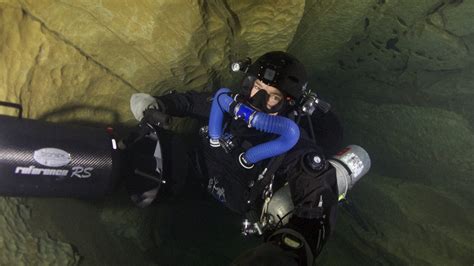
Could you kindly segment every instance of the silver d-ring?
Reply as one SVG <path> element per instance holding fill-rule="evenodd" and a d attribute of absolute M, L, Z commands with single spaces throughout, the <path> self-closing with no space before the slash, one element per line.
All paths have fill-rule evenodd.
<path fill-rule="evenodd" d="M 243 151 L 239 156 L 238 159 L 239 157 L 239 162 L 243 168 L 244 167 L 246 169 L 252 169 L 254 166 L 254 164 L 252 164 L 249 166 L 243 157 L 244 153 Z"/>

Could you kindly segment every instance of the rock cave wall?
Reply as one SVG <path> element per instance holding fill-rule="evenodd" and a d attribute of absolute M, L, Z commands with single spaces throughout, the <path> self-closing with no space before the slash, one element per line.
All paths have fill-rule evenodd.
<path fill-rule="evenodd" d="M 350 265 L 352 260 L 371 264 L 422 265 L 463 265 L 472 263 L 474 246 L 472 242 L 474 214 L 472 206 L 474 182 L 472 172 L 474 168 L 474 85 L 473 66 L 474 3 L 470 1 L 446 1 L 430 0 L 416 1 L 394 0 L 373 1 L 308 1 L 305 14 L 289 50 L 301 58 L 309 67 L 314 87 L 331 100 L 345 127 L 346 142 L 359 144 L 367 149 L 373 161 L 372 172 L 354 189 L 352 197 L 368 227 L 364 229 L 342 209 L 335 240 L 324 258 L 330 265 L 337 256 Z M 353 255 L 344 258 L 344 252 L 337 247 L 349 247 Z"/>

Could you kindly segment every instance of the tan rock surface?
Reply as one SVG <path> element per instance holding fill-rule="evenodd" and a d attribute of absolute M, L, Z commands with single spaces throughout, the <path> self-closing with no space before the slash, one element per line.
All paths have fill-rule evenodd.
<path fill-rule="evenodd" d="M 262 2 L 256 9 L 253 4 L 234 1 L 224 5 L 219 1 L 204 2 L 186 1 L 96 1 L 12 0 L 3 5 L 3 39 L 7 40 L 1 47 L 0 82 L 1 86 L 0 99 L 24 104 L 27 117 L 55 120 L 67 119 L 83 119 L 97 121 L 122 121 L 130 118 L 128 111 L 128 97 L 135 91 L 157 92 L 171 88 L 201 89 L 223 76 L 227 76 L 227 67 L 230 59 L 242 56 L 254 56 L 269 50 L 285 50 L 292 38 L 304 8 L 304 1 L 280 2 L 277 6 Z"/>
<path fill-rule="evenodd" d="M 295 34 L 295 30 L 298 26 L 301 19 L 294 19 L 302 17 L 305 6 L 304 1 L 299 1 L 295 0 L 289 1 L 280 0 L 276 1 L 270 1 L 268 0 L 255 2 L 247 1 L 249 2 L 233 0 L 229 2 L 230 9 L 237 15 L 240 28 L 238 43 L 242 45 L 243 51 L 249 51 L 248 56 L 258 56 L 269 51 L 269 46 L 274 50 L 286 50 L 289 44 L 292 40 Z"/>
<path fill-rule="evenodd" d="M 115 122 L 131 117 L 129 113 L 124 107 L 128 107 L 128 97 L 135 90 L 111 74 L 72 45 L 59 38 L 55 33 L 50 31 L 40 22 L 21 9 L 0 4 L 2 15 L 1 37 L 6 41 L 0 46 L 0 100 L 14 102 L 22 104 L 25 111 L 25 116 L 32 118 L 42 118 L 56 121 L 60 120 L 83 119 L 96 122 L 102 121 Z"/>

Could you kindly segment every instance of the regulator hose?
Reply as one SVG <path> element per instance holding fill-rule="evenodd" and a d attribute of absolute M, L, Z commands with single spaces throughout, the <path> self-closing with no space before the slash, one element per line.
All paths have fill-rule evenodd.
<path fill-rule="evenodd" d="M 224 116 L 225 111 L 235 118 L 244 120 L 249 127 L 253 127 L 260 131 L 280 135 L 276 139 L 260 144 L 249 149 L 242 156 L 243 161 L 248 164 L 254 164 L 262 160 L 277 156 L 286 152 L 292 148 L 296 144 L 300 136 L 299 126 L 292 120 L 282 116 L 272 115 L 262 112 L 257 111 L 243 103 L 235 101 L 230 95 L 231 91 L 227 88 L 221 88 L 215 94 L 212 102 L 208 133 L 211 146 L 215 147 L 219 146 L 219 140 L 222 136 Z"/>

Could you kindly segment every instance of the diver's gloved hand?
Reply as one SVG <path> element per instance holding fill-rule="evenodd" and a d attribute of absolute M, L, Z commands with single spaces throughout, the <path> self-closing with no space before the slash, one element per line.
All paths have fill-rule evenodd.
<path fill-rule="evenodd" d="M 157 102 L 155 98 L 152 96 L 148 94 L 144 93 L 136 93 L 131 96 L 130 101 L 130 107 L 133 114 L 135 118 L 139 121 L 141 121 L 144 117 L 144 112 L 147 110 L 152 109 L 159 110 L 159 107 Z"/>
<path fill-rule="evenodd" d="M 171 122 L 171 118 L 170 116 L 165 114 L 159 110 L 157 109 L 149 108 L 151 109 L 146 109 L 143 113 L 143 120 L 141 121 L 144 121 L 150 124 L 165 128 L 169 128 Z"/>

